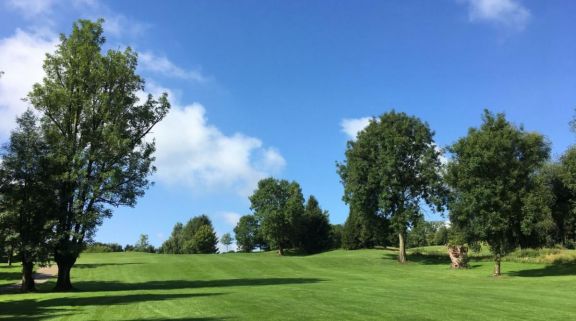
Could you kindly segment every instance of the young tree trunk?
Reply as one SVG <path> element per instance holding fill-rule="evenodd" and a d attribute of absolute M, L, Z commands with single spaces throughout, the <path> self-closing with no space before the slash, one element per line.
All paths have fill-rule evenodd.
<path fill-rule="evenodd" d="M 73 290 L 73 287 L 71 283 L 70 274 L 71 269 L 76 261 L 76 257 L 71 256 L 67 256 L 55 255 L 55 260 L 57 264 L 58 268 L 58 276 L 56 285 L 53 291 L 64 292 Z"/>
<path fill-rule="evenodd" d="M 405 263 L 406 261 L 406 251 L 404 237 L 403 233 L 399 233 L 398 235 L 399 239 L 399 252 L 398 261 L 401 263 Z"/>
<path fill-rule="evenodd" d="M 499 254 L 497 254 L 495 259 L 494 276 L 501 276 L 501 259 Z"/>
<path fill-rule="evenodd" d="M 8 262 L 7 262 L 9 267 L 13 266 L 12 265 L 13 257 L 13 247 L 10 247 L 9 251 L 8 252 Z"/>
<path fill-rule="evenodd" d="M 29 292 L 34 291 L 36 290 L 35 286 L 35 282 L 33 278 L 33 266 L 34 266 L 33 262 L 24 261 L 23 263 L 22 261 L 22 276 L 21 291 L 24 292 Z"/>

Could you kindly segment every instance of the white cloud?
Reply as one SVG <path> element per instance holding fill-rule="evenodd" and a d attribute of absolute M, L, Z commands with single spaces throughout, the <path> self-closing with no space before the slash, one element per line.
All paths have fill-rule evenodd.
<path fill-rule="evenodd" d="M 157 172 L 156 180 L 169 184 L 188 187 L 196 191 L 219 192 L 232 191 L 242 196 L 246 196 L 252 193 L 260 179 L 277 174 L 285 167 L 286 162 L 279 152 L 272 148 L 264 147 L 261 140 L 239 133 L 227 136 L 216 127 L 208 123 L 205 109 L 202 105 L 195 103 L 187 106 L 179 106 L 173 103 L 173 108 L 164 120 L 159 123 L 152 134 L 157 146 L 156 159 Z"/>
<path fill-rule="evenodd" d="M 152 72 L 160 74 L 165 76 L 189 80 L 199 82 L 201 83 L 207 81 L 207 79 L 200 71 L 194 70 L 185 70 L 176 65 L 171 61 L 167 58 L 163 56 L 158 56 L 153 54 L 149 52 L 140 52 L 139 55 L 139 62 L 140 66 L 143 70 Z"/>
<path fill-rule="evenodd" d="M 219 214 L 219 217 L 230 226 L 233 227 L 235 227 L 242 215 L 234 212 L 223 212 Z"/>
<path fill-rule="evenodd" d="M 469 10 L 469 20 L 472 22 L 484 22 L 518 31 L 524 30 L 529 21 L 531 16 L 530 11 L 517 0 L 466 0 Z"/>
<path fill-rule="evenodd" d="M 54 0 L 9 0 L 7 3 L 8 7 L 16 10 L 21 13 L 24 17 L 29 18 L 35 17 L 39 15 L 48 14 L 52 12 L 52 8 L 55 2 Z"/>
<path fill-rule="evenodd" d="M 350 139 L 355 140 L 357 136 L 358 132 L 359 132 L 369 125 L 369 123 L 372 118 L 373 117 L 362 117 L 364 118 L 350 119 L 343 119 L 341 122 L 341 129 L 349 138 Z"/>
<path fill-rule="evenodd" d="M 50 37 L 45 34 L 28 33 L 18 29 L 14 35 L 0 40 L 0 70 L 4 71 L 4 75 L 0 79 L 0 141 L 6 140 L 10 131 L 15 125 L 15 118 L 23 112 L 30 105 L 26 102 L 22 101 L 31 89 L 33 84 L 42 80 L 44 73 L 42 66 L 46 53 L 54 51 L 57 44 L 57 37 Z"/>

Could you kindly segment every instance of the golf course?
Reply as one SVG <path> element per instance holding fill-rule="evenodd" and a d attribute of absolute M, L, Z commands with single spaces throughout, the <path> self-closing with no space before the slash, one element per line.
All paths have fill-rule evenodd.
<path fill-rule="evenodd" d="M 496 278 L 492 276 L 493 261 L 471 258 L 470 269 L 450 270 L 448 257 L 409 254 L 407 264 L 398 264 L 395 250 L 374 249 L 353 251 L 337 250 L 309 256 L 277 256 L 275 252 L 213 255 L 164 255 L 141 253 L 106 253 L 82 254 L 74 269 L 72 279 L 76 291 L 69 293 L 50 292 L 54 285 L 53 279 L 38 286 L 39 292 L 24 294 L 0 294 L 0 319 L 37 320 L 51 319 L 82 320 L 163 320 L 167 319 L 186 320 L 570 320 L 576 315 L 576 266 L 568 264 L 551 264 L 502 262 L 503 276 Z M 4 263 L 0 269 L 0 285 L 16 283 L 20 275 L 18 266 L 8 268 Z"/>

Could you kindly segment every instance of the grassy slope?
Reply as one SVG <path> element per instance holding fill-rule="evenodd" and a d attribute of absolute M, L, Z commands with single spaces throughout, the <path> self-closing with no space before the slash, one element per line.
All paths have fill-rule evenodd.
<path fill-rule="evenodd" d="M 212 320 L 428 320 L 566 320 L 576 318 L 576 266 L 505 262 L 502 267 L 507 276 L 496 279 L 491 277 L 492 262 L 472 262 L 473 269 L 457 271 L 450 270 L 447 263 L 420 257 L 412 257 L 417 260 L 403 266 L 395 262 L 393 252 L 382 250 L 363 250 L 359 251 L 335 251 L 309 257 L 277 257 L 271 253 L 179 256 L 130 253 L 84 254 L 73 271 L 73 283 L 83 291 L 68 294 L 48 293 L 0 295 L 0 319 L 13 317 L 22 320 L 53 318 L 76 320 L 161 320 L 169 318 L 185 320 L 205 319 Z M 54 285 L 49 283 L 41 286 L 41 290 L 46 291 Z"/>

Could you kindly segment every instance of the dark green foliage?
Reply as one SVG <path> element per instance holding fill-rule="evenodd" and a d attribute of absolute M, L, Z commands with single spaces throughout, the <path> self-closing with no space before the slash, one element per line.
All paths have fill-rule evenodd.
<path fill-rule="evenodd" d="M 257 189 L 250 198 L 251 204 L 251 208 L 260 223 L 262 235 L 268 244 L 273 248 L 278 249 L 279 254 L 283 256 L 283 250 L 291 246 L 296 246 L 298 242 L 298 237 L 299 229 L 304 211 L 304 199 L 299 184 L 295 182 L 289 182 L 285 180 L 279 180 L 272 178 L 269 178 L 259 181 Z"/>
<path fill-rule="evenodd" d="M 327 212 L 321 209 L 317 200 L 314 196 L 310 196 L 306 203 L 306 204 L 300 227 L 298 244 L 300 249 L 306 253 L 318 253 L 330 249 L 332 246 L 332 241 L 330 237 L 331 229 Z"/>
<path fill-rule="evenodd" d="M 28 110 L 17 120 L 18 127 L 11 135 L 9 144 L 3 150 L 0 165 L 0 229 L 2 233 L 1 237 L 10 251 L 16 250 L 24 267 L 24 274 L 22 290 L 26 291 L 35 290 L 34 281 L 31 275 L 34 263 L 45 264 L 49 259 L 49 255 L 52 248 L 55 235 L 52 227 L 56 217 L 56 205 L 54 201 L 55 197 L 51 184 L 50 174 L 52 170 L 48 159 L 49 151 L 44 138 L 37 124 L 37 120 L 32 111 Z"/>
<path fill-rule="evenodd" d="M 408 232 L 407 241 L 408 247 L 420 247 L 438 245 L 444 245 L 448 244 L 448 236 L 449 230 L 442 221 L 426 221 L 422 219 L 422 220 L 417 221 L 410 231 Z"/>
<path fill-rule="evenodd" d="M 561 156 L 560 163 L 550 165 L 545 172 L 546 180 L 554 195 L 554 202 L 552 208 L 552 213 L 555 223 L 555 242 L 561 244 L 571 246 L 576 242 L 576 147 L 571 147 Z"/>
<path fill-rule="evenodd" d="M 343 200 L 350 206 L 350 216 L 346 223 L 344 235 L 344 242 L 347 249 L 374 245 L 374 222 L 378 220 L 387 222 L 394 233 L 398 235 L 400 243 L 400 261 L 405 262 L 404 239 L 408 228 L 423 216 L 419 207 L 424 203 L 434 210 L 442 210 L 445 204 L 446 192 L 440 174 L 441 170 L 440 153 L 434 146 L 433 133 L 427 125 L 417 118 L 392 111 L 370 121 L 369 125 L 357 135 L 357 141 L 349 141 L 347 145 L 346 160 L 338 165 L 338 171 L 345 190 Z"/>
<path fill-rule="evenodd" d="M 134 206 L 138 197 L 142 196 L 149 184 L 147 177 L 154 169 L 152 164 L 155 145 L 144 138 L 168 112 L 169 106 L 166 93 L 156 101 L 150 94 L 145 101 L 139 101 L 136 94 L 144 89 L 144 80 L 136 74 L 137 54 L 130 48 L 123 51 L 109 50 L 103 55 L 100 49 L 104 43 L 102 20 L 96 21 L 80 20 L 74 23 L 72 32 L 69 36 L 61 35 L 60 42 L 54 54 L 48 54 L 44 62 L 45 77 L 40 84 L 35 84 L 28 96 L 30 102 L 42 115 L 42 127 L 50 152 L 50 161 L 55 168 L 53 172 L 55 196 L 59 206 L 57 223 L 54 229 L 58 237 L 54 257 L 59 269 L 59 275 L 56 288 L 62 291 L 71 290 L 70 271 L 86 241 L 91 239 L 96 229 L 104 219 L 111 216 L 113 207 L 124 206 Z"/>
<path fill-rule="evenodd" d="M 343 232 L 344 226 L 341 224 L 332 224 L 330 230 L 331 249 L 339 249 L 343 248 L 343 242 L 342 240 L 343 236 Z"/>
<path fill-rule="evenodd" d="M 540 134 L 525 131 L 509 123 L 503 114 L 495 115 L 485 111 L 481 128 L 471 128 L 466 136 L 457 141 L 450 149 L 453 155 L 453 161 L 448 165 L 447 180 L 452 190 L 452 196 L 449 204 L 451 224 L 461 231 L 469 243 L 488 242 L 497 264 L 495 274 L 500 275 L 499 264 L 501 257 L 523 244 L 540 243 L 553 224 L 549 207 L 550 194 L 536 175 L 548 158 L 550 149 L 548 145 Z"/>
<path fill-rule="evenodd" d="M 201 225 L 198 229 L 193 236 L 191 240 L 185 242 L 185 252 L 193 254 L 212 254 L 218 252 L 217 246 L 218 240 L 216 234 L 213 229 L 211 225 Z"/>
<path fill-rule="evenodd" d="M 217 246 L 218 240 L 214 231 L 211 220 L 205 215 L 200 215 L 189 220 L 186 225 L 179 223 L 175 225 L 170 238 L 163 243 L 159 250 L 160 253 L 171 254 L 206 254 L 217 253 Z"/>
<path fill-rule="evenodd" d="M 258 221 L 254 215 L 245 215 L 240 218 L 234 230 L 237 245 L 239 250 L 243 252 L 251 252 L 263 242 L 261 235 Z"/>

